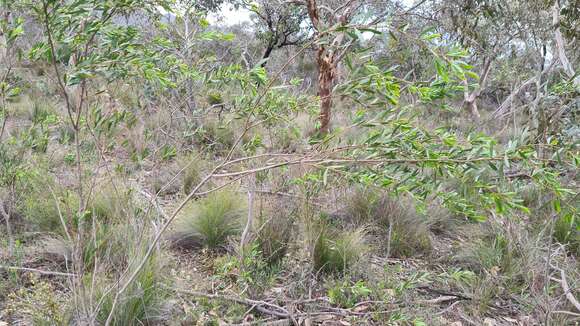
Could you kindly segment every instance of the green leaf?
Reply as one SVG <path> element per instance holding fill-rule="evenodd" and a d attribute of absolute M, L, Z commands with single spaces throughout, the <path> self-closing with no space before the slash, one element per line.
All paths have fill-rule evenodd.
<path fill-rule="evenodd" d="M 561 205 L 560 200 L 557 199 L 553 201 L 553 206 L 556 213 L 560 213 L 561 211 Z"/>

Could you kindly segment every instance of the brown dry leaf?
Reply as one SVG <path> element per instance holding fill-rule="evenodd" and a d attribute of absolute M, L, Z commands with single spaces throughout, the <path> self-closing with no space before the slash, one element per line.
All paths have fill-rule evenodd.
<path fill-rule="evenodd" d="M 451 323 L 450 326 L 462 326 L 462 322 L 458 321 Z"/>
<path fill-rule="evenodd" d="M 484 321 L 484 326 L 497 326 L 497 324 L 496 320 L 489 318 L 485 318 Z"/>

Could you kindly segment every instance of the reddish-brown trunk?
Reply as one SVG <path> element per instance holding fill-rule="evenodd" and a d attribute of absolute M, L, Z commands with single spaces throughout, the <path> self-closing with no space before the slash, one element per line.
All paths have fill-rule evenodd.
<path fill-rule="evenodd" d="M 319 121 L 320 123 L 320 133 L 327 133 L 330 128 L 332 102 L 332 89 L 334 82 L 334 64 L 331 57 L 329 57 L 323 46 L 317 51 L 318 75 L 318 94 L 321 100 L 320 107 Z"/>

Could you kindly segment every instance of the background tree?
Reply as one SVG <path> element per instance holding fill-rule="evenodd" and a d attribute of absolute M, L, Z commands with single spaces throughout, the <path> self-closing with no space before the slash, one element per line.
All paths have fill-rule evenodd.
<path fill-rule="evenodd" d="M 274 50 L 289 46 L 299 46 L 308 41 L 311 32 L 305 24 L 307 17 L 306 8 L 299 6 L 295 6 L 285 1 L 278 0 L 274 1 L 261 1 L 257 3 L 243 3 L 243 7 L 249 10 L 255 14 L 255 22 L 256 36 L 266 45 L 261 60 L 263 60 L 261 65 L 264 67 Z"/>

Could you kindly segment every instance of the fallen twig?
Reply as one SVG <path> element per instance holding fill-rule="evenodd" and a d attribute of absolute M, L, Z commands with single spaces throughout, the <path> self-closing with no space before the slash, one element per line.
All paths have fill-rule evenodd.
<path fill-rule="evenodd" d="M 580 312 L 580 302 L 576 299 L 569 286 L 566 277 L 564 270 L 552 264 L 549 265 L 555 270 L 559 271 L 560 275 L 560 279 L 557 279 L 552 277 L 549 279 L 551 279 L 559 283 L 560 283 L 566 297 L 570 303 L 574 306 L 576 310 Z"/>
<path fill-rule="evenodd" d="M 0 269 L 12 270 L 23 271 L 33 272 L 38 273 L 44 275 L 49 275 L 62 276 L 71 277 L 76 276 L 76 274 L 70 273 L 58 272 L 41 270 L 32 268 L 21 267 L 9 266 L 0 265 Z"/>
<path fill-rule="evenodd" d="M 168 287 L 170 290 L 181 293 L 186 294 L 193 296 L 216 300 L 222 300 L 234 302 L 241 304 L 250 306 L 250 307 L 254 306 L 256 310 L 260 312 L 268 315 L 275 316 L 281 318 L 289 318 L 294 319 L 293 315 L 286 309 L 278 305 L 263 301 L 247 299 L 231 296 L 215 294 L 210 294 L 196 291 L 192 291 L 183 289 L 171 288 Z M 264 306 L 275 309 L 274 310 L 266 308 Z"/>
<path fill-rule="evenodd" d="M 420 300 L 419 303 L 424 304 L 437 304 L 446 302 L 454 300 L 462 300 L 460 297 L 451 295 L 447 295 L 449 296 L 442 296 L 437 298 L 426 300 Z"/>

